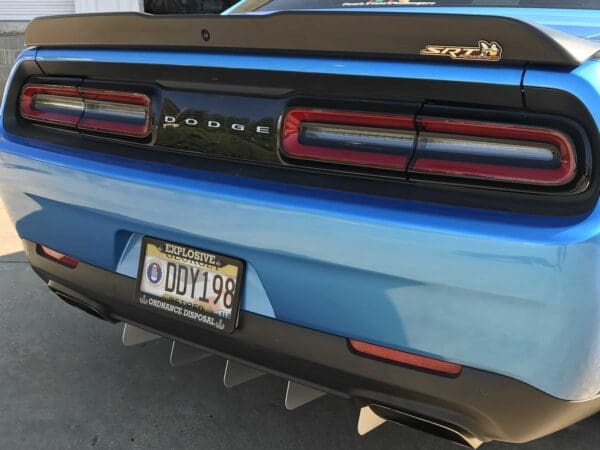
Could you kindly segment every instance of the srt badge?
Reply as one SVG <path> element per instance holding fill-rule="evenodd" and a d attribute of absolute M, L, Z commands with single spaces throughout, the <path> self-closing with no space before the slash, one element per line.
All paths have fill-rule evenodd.
<path fill-rule="evenodd" d="M 467 60 L 474 61 L 497 62 L 502 59 L 503 47 L 497 42 L 489 42 L 484 40 L 480 40 L 477 47 L 463 47 L 453 46 L 431 45 L 427 45 L 424 49 L 420 51 L 420 54 L 426 56 L 439 56 L 448 57 L 455 60 Z"/>

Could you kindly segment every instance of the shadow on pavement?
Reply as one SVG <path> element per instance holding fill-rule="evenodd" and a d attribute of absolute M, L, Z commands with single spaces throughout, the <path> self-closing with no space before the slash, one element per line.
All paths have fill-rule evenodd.
<path fill-rule="evenodd" d="M 28 262 L 26 254 L 23 250 L 19 252 L 11 253 L 10 254 L 0 255 L 0 264 L 3 263 L 26 263 Z"/>

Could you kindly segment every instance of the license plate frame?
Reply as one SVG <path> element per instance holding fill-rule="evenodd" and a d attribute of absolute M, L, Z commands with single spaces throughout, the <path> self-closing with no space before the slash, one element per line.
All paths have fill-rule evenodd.
<path fill-rule="evenodd" d="M 245 271 L 245 261 L 211 251 L 148 236 L 143 236 L 136 284 L 135 299 L 136 303 L 155 312 L 218 331 L 232 334 L 238 326 L 239 314 Z M 195 289 L 199 288 L 205 295 L 209 289 L 214 294 L 218 293 L 216 275 L 221 276 L 221 291 L 225 288 L 217 300 L 203 297 L 194 298 Z M 180 267 L 185 267 L 185 283 L 181 283 L 183 271 Z M 176 279 L 174 286 L 168 285 L 174 275 Z M 185 299 L 189 289 L 191 289 L 191 299 Z M 228 280 L 234 280 L 233 294 L 230 288 L 232 283 Z M 230 300 L 231 307 L 227 308 L 227 301 Z M 174 290 L 166 292 L 171 286 Z M 208 310 L 209 307 L 220 311 Z"/>

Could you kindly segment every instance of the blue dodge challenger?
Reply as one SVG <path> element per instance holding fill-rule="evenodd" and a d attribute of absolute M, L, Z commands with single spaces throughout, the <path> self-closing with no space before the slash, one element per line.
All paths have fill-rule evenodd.
<path fill-rule="evenodd" d="M 214 354 L 226 358 L 225 385 L 230 387 L 268 373 L 287 378 L 286 406 L 293 410 L 329 392 L 357 403 L 358 431 L 363 434 L 386 422 L 401 423 L 474 448 L 488 441 L 525 442 L 547 435 L 600 411 L 600 165 L 600 0 L 245 0 L 218 16 L 196 15 L 104 14 L 43 18 L 33 21 L 26 32 L 27 48 L 16 62 L 3 98 L 0 137 L 0 193 L 23 242 L 33 269 L 60 299 L 105 321 L 124 323 L 123 342 L 130 346 L 162 336 L 172 340 L 171 364 L 180 365 Z"/>

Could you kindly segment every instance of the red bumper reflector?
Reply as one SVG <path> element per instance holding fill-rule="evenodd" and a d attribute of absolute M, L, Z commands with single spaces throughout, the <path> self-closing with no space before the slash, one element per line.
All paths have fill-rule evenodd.
<path fill-rule="evenodd" d="M 415 134 L 413 117 L 397 115 L 360 112 L 338 111 L 302 108 L 293 108 L 286 113 L 283 126 L 282 148 L 284 155 L 294 158 L 350 165 L 399 170 L 405 169 L 413 150 Z"/>
<path fill-rule="evenodd" d="M 51 260 L 73 269 L 77 267 L 79 263 L 79 260 L 61 253 L 57 251 L 42 245 L 38 244 L 37 249 L 38 254 L 46 257 Z"/>
<path fill-rule="evenodd" d="M 31 84 L 24 87 L 21 95 L 20 104 L 21 116 L 27 119 L 81 129 L 111 134 L 122 135 L 140 138 L 146 137 L 150 132 L 150 100 L 148 96 L 137 93 L 81 88 L 74 86 L 42 85 Z"/>
<path fill-rule="evenodd" d="M 576 170 L 576 158 L 573 143 L 567 135 L 559 131 L 536 127 L 495 123 L 485 123 L 451 119 L 444 119 L 425 117 L 417 120 L 420 131 L 414 159 L 409 171 L 415 173 L 420 173 L 495 181 L 551 186 L 558 186 L 566 184 L 574 178 Z"/>
<path fill-rule="evenodd" d="M 352 349 L 357 352 L 363 354 L 425 370 L 455 377 L 459 375 L 463 367 L 457 364 L 417 355 L 364 342 L 350 339 L 349 343 Z"/>

